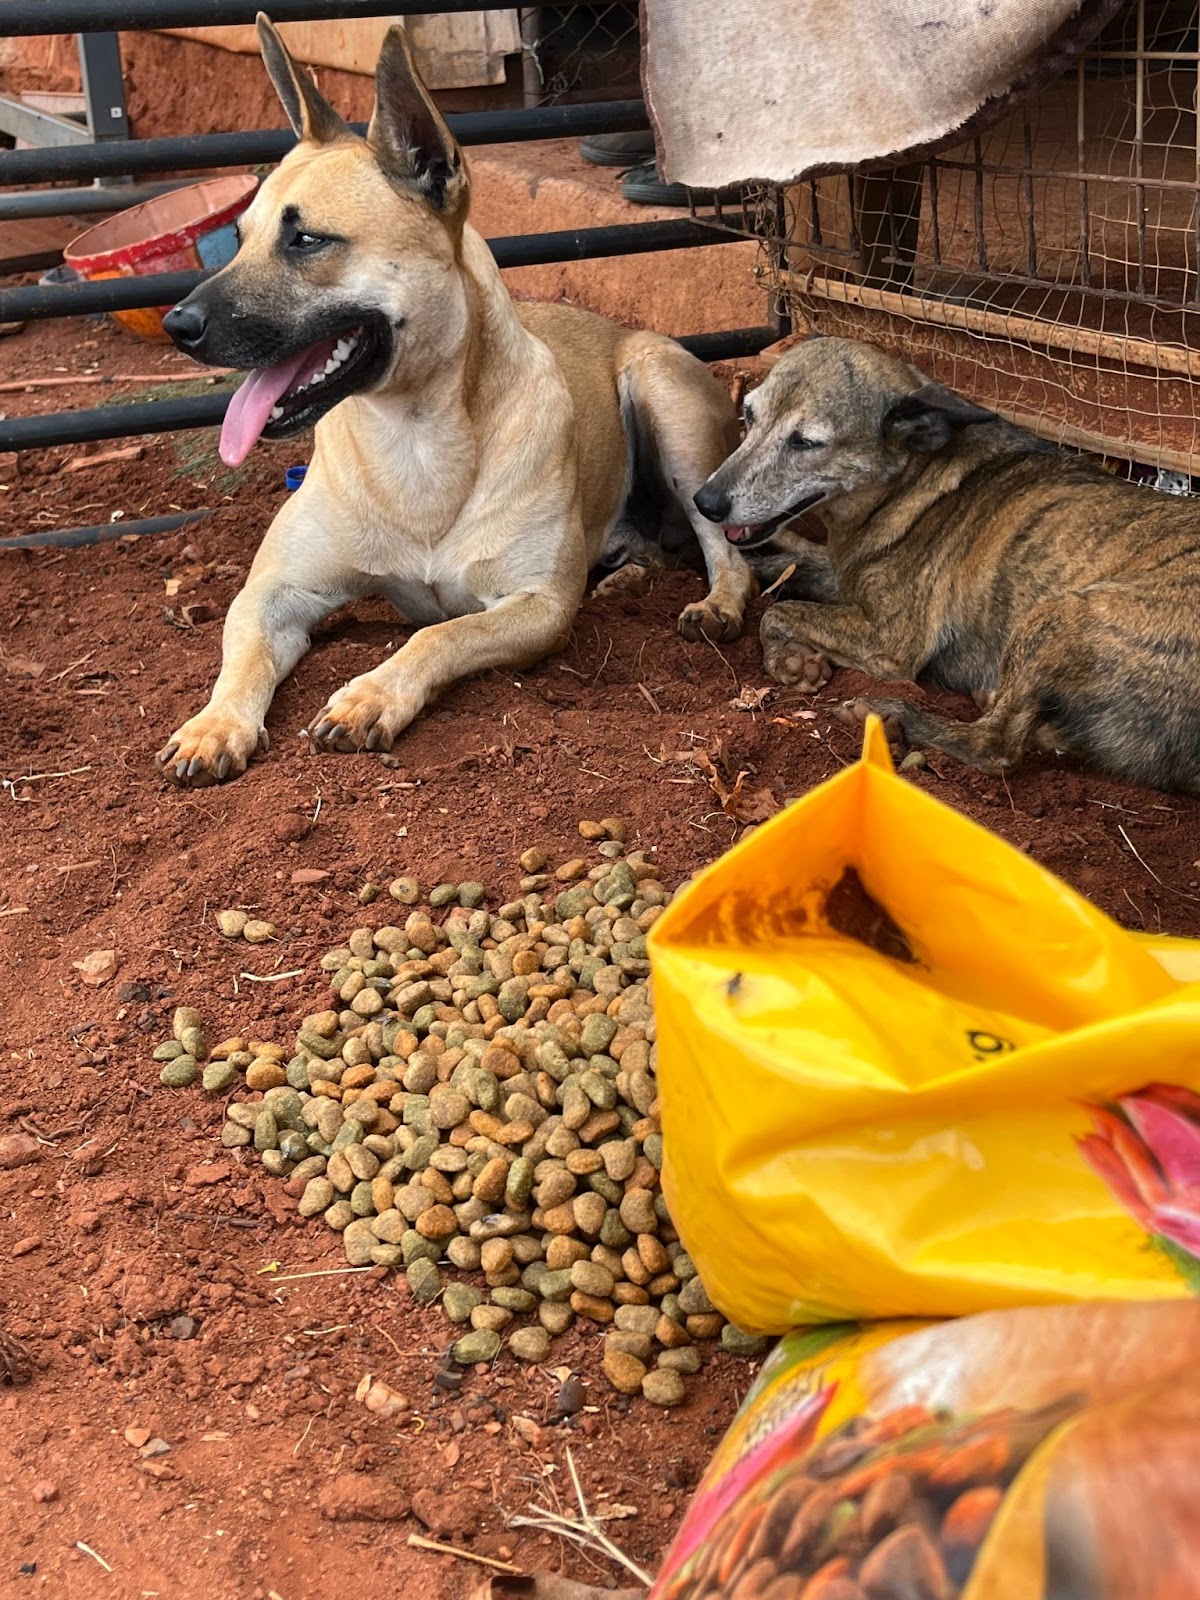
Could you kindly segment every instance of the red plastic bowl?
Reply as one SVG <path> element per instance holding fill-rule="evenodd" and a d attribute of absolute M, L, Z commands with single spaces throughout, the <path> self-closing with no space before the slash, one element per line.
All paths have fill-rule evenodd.
<path fill-rule="evenodd" d="M 90 281 L 206 268 L 217 269 L 231 260 L 237 249 L 235 220 L 250 202 L 259 182 L 253 174 L 208 179 L 154 198 L 115 215 L 76 237 L 64 251 L 65 262 L 82 278 Z M 165 340 L 161 322 L 169 306 L 111 313 L 119 324 L 144 340 Z"/>

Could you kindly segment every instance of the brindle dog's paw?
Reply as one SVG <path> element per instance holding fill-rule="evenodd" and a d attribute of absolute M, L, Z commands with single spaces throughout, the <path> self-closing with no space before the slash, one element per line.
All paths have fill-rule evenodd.
<path fill-rule="evenodd" d="M 835 712 L 836 718 L 848 726 L 861 730 L 870 715 L 875 714 L 881 719 L 887 740 L 891 745 L 902 746 L 905 742 L 903 719 L 906 707 L 904 702 L 892 699 L 860 697 L 856 699 L 842 702 Z"/>
<path fill-rule="evenodd" d="M 704 639 L 713 642 L 727 642 L 735 639 L 742 633 L 743 617 L 741 612 L 708 599 L 686 607 L 678 619 L 677 628 L 681 636 L 690 643 Z"/>
<path fill-rule="evenodd" d="M 310 726 L 308 736 L 316 748 L 349 752 L 362 750 L 375 751 L 389 750 L 398 734 L 412 721 L 420 709 L 416 701 L 366 673 L 338 690 Z"/>
<path fill-rule="evenodd" d="M 635 562 L 629 562 L 607 575 L 596 584 L 593 593 L 597 596 L 623 596 L 638 597 L 648 593 L 652 583 L 652 575 L 650 569 Z"/>
<path fill-rule="evenodd" d="M 797 688 L 803 693 L 816 693 L 829 682 L 833 674 L 834 666 L 825 654 L 797 641 L 768 639 L 764 641 L 763 658 L 766 671 L 776 681 L 786 686 Z"/>
<path fill-rule="evenodd" d="M 205 787 L 243 774 L 252 755 L 270 748 L 266 728 L 256 728 L 233 715 L 210 707 L 202 711 L 179 728 L 155 758 L 160 771 L 172 781 L 184 786 Z"/>

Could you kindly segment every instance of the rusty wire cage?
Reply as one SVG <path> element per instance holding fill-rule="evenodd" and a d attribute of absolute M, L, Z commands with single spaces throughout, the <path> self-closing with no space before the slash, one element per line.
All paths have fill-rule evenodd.
<path fill-rule="evenodd" d="M 885 344 L 946 384 L 1045 436 L 1152 472 L 1161 486 L 1184 490 L 1200 472 L 1200 432 L 1193 383 L 1200 374 L 1200 147 L 1196 134 L 1200 83 L 1200 7 L 1177 0 L 1132 0 L 1068 74 L 1016 107 L 977 139 L 927 160 L 811 179 L 782 190 L 752 190 L 724 210 L 725 225 L 752 232 L 765 244 L 763 272 L 773 278 L 798 327 Z"/>

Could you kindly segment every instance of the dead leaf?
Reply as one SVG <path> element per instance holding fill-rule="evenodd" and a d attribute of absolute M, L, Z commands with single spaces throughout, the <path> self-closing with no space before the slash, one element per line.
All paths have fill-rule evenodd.
<path fill-rule="evenodd" d="M 526 1576 L 496 1575 L 486 1579 L 472 1595 L 470 1600 L 646 1600 L 648 1591 L 642 1588 L 630 1588 L 615 1590 L 582 1584 L 554 1575 L 537 1574 Z"/>
<path fill-rule="evenodd" d="M 41 677 L 46 672 L 46 664 L 23 656 L 6 655 L 3 659 L 3 663 L 6 673 L 35 679 Z"/>
<path fill-rule="evenodd" d="M 762 688 L 755 688 L 748 686 L 743 687 L 738 696 L 728 702 L 731 709 L 753 713 L 761 710 L 765 702 L 774 692 L 773 687 L 768 685 Z"/>
<path fill-rule="evenodd" d="M 692 758 L 695 764 L 702 772 L 726 815 L 743 824 L 759 823 L 766 820 L 781 808 L 770 788 L 745 789 L 746 780 L 751 774 L 748 768 L 739 770 L 731 785 L 727 783 L 710 756 L 703 752 L 695 752 Z"/>
<path fill-rule="evenodd" d="M 74 969 L 80 972 L 82 982 L 89 987 L 99 987 L 109 982 L 117 972 L 118 958 L 114 949 L 92 951 L 81 960 L 72 963 Z"/>
<path fill-rule="evenodd" d="M 207 570 L 204 565 L 197 563 L 179 569 L 165 581 L 165 597 L 171 599 L 192 591 L 206 578 Z"/>

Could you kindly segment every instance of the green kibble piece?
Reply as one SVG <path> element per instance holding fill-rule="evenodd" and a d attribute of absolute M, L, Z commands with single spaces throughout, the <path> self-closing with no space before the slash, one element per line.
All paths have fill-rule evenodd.
<path fill-rule="evenodd" d="M 203 1069 L 202 1084 L 205 1091 L 211 1094 L 220 1094 L 230 1088 L 238 1079 L 237 1070 L 226 1061 L 211 1062 Z"/>
<path fill-rule="evenodd" d="M 199 1074 L 198 1064 L 193 1056 L 183 1054 L 168 1062 L 161 1070 L 159 1080 L 164 1087 L 179 1088 L 187 1087 L 195 1082 Z"/>
<path fill-rule="evenodd" d="M 418 1304 L 429 1304 L 436 1300 L 442 1289 L 441 1276 L 435 1263 L 427 1258 L 419 1258 L 410 1263 L 406 1270 L 406 1276 L 414 1298 Z"/>

